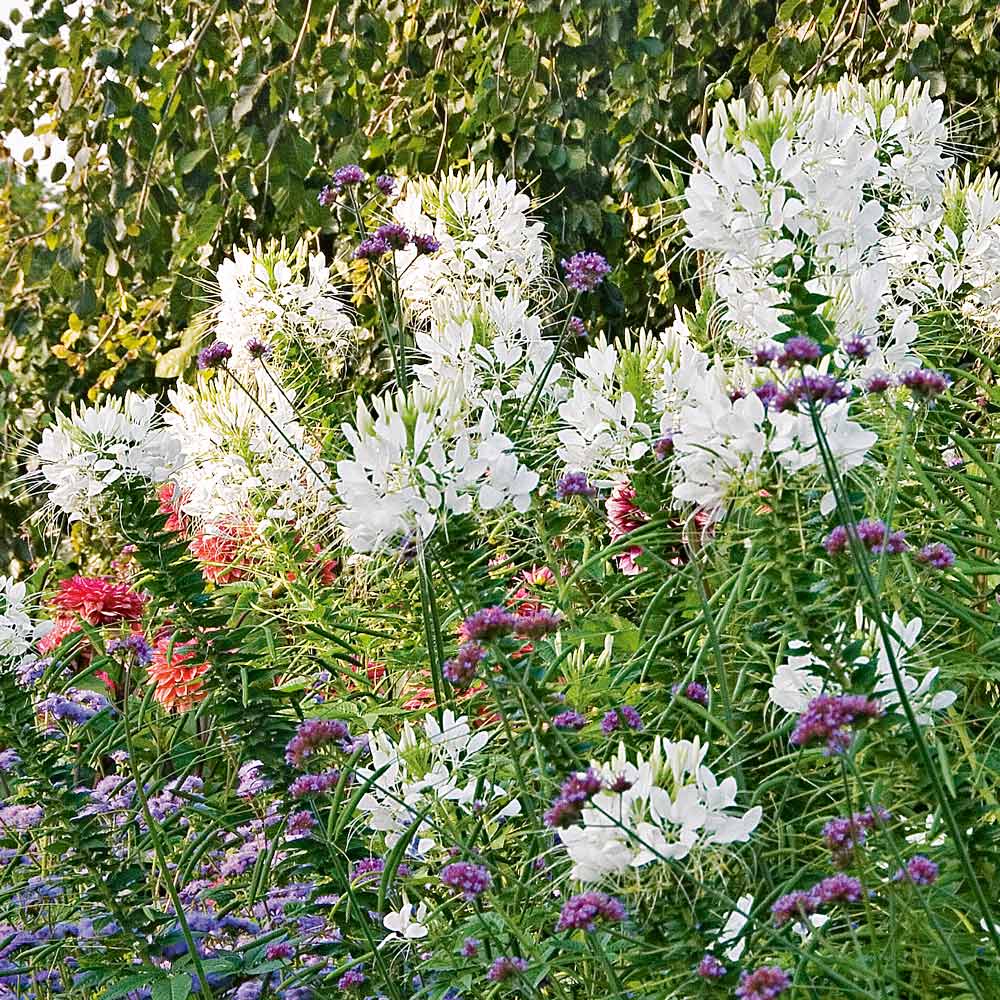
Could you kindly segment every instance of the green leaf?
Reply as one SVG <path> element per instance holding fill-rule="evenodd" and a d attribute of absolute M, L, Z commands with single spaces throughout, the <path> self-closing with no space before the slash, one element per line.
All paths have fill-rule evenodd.
<path fill-rule="evenodd" d="M 190 172 L 205 156 L 209 151 L 208 147 L 193 150 L 183 155 L 177 162 L 177 169 L 182 175 Z"/>
<path fill-rule="evenodd" d="M 192 979 L 190 974 L 181 973 L 173 976 L 166 980 L 160 980 L 154 984 L 152 992 L 152 1000 L 186 1000 L 192 991 Z"/>

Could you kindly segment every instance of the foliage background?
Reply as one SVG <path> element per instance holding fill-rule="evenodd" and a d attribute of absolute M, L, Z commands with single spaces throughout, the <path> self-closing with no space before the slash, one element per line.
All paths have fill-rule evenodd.
<path fill-rule="evenodd" d="M 91 163 L 64 176 L 61 166 L 41 165 L 61 185 L 54 191 L 41 185 L 36 161 L 17 167 L 9 156 L 0 177 L 0 260 L 2 464 L 0 474 L 0 564 L 22 565 L 31 555 L 30 498 L 15 480 L 26 468 L 32 443 L 57 407 L 118 385 L 155 389 L 190 364 L 199 337 L 204 278 L 232 243 L 310 230 L 330 250 L 329 217 L 315 197 L 335 166 L 357 160 L 371 171 L 414 172 L 485 161 L 531 185 L 557 249 L 601 248 L 617 268 L 590 317 L 614 331 L 624 325 L 657 324 L 684 293 L 683 263 L 669 237 L 690 132 L 702 129 L 713 98 L 854 75 L 928 79 L 962 125 L 966 156 L 980 165 L 996 157 L 1000 111 L 1000 52 L 992 42 L 1000 11 L 990 0 L 733 2 L 726 0 L 511 0 L 493 3 L 452 0 L 132 0 L 125 4 L 100 0 L 72 14 L 63 2 L 31 2 L 29 18 L 10 15 L 1 33 L 16 33 L 0 98 L 0 129 L 32 133 L 38 120 L 67 143 L 70 157 L 91 149 Z"/>

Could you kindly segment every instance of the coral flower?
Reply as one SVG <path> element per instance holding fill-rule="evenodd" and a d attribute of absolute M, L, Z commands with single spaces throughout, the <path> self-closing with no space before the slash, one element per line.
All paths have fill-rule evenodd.
<path fill-rule="evenodd" d="M 60 617 L 71 617 L 76 616 L 92 625 L 105 625 L 125 621 L 134 621 L 141 618 L 147 599 L 126 585 L 113 582 L 110 578 L 74 576 L 70 579 L 60 581 L 58 592 L 50 603 L 62 613 Z"/>
<path fill-rule="evenodd" d="M 247 560 L 240 555 L 253 530 L 246 524 L 221 523 L 197 532 L 190 544 L 190 550 L 201 565 L 202 572 L 205 578 L 217 584 L 227 584 L 244 578 L 248 567 Z"/>
<path fill-rule="evenodd" d="M 58 617 L 53 623 L 53 627 L 36 644 L 37 651 L 44 656 L 56 649 L 67 636 L 80 631 L 81 627 L 77 619 L 68 617 Z"/>
<path fill-rule="evenodd" d="M 166 711 L 186 711 L 205 696 L 203 676 L 209 669 L 208 662 L 193 662 L 197 656 L 190 647 L 193 643 L 174 643 L 171 649 L 172 638 L 168 635 L 157 640 L 152 652 L 152 661 L 147 670 L 149 678 L 155 685 L 154 698 Z"/>
<path fill-rule="evenodd" d="M 159 512 L 168 515 L 164 526 L 166 530 L 186 534 L 190 524 L 190 518 L 182 512 L 182 506 L 190 497 L 190 491 L 180 491 L 176 484 L 167 482 L 162 485 L 158 491 L 159 504 L 158 508 Z"/>

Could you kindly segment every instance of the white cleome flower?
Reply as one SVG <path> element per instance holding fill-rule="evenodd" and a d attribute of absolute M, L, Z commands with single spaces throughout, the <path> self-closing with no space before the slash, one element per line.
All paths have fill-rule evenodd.
<path fill-rule="evenodd" d="M 450 173 L 437 180 L 411 181 L 393 210 L 394 218 L 414 234 L 433 234 L 442 245 L 433 255 L 420 255 L 412 248 L 395 254 L 402 294 L 408 305 L 422 315 L 429 308 L 437 295 L 448 291 L 471 295 L 478 288 L 501 290 L 529 287 L 543 279 L 547 255 L 542 223 L 531 220 L 531 199 L 517 188 L 516 183 L 486 169 Z"/>
<path fill-rule="evenodd" d="M 628 759 L 623 745 L 610 763 L 592 765 L 604 778 L 605 789 L 594 795 L 582 811 L 580 822 L 560 831 L 560 837 L 573 863 L 572 877 L 585 882 L 593 882 L 659 861 L 684 859 L 693 850 L 748 840 L 763 815 L 759 806 L 737 815 L 729 811 L 736 806 L 737 786 L 732 776 L 719 783 L 713 772 L 702 763 L 709 746 L 697 740 L 672 742 L 657 738 L 649 761 L 639 756 L 633 765 Z M 627 788 L 619 793 L 609 789 L 617 778 Z"/>
<path fill-rule="evenodd" d="M 808 703 L 824 691 L 824 685 L 822 679 L 807 668 L 823 664 L 810 652 L 800 655 L 790 655 L 786 663 L 778 666 L 768 693 L 770 701 L 785 711 L 792 714 L 800 714 L 808 707 Z"/>
<path fill-rule="evenodd" d="M 411 532 L 426 538 L 448 514 L 469 514 L 477 507 L 484 512 L 508 506 L 522 512 L 528 509 L 539 476 L 518 461 L 511 440 L 497 430 L 495 414 L 485 407 L 474 420 L 454 386 L 436 391 L 415 387 L 408 397 L 388 394 L 372 401 L 372 411 L 359 398 L 355 425 L 342 425 L 354 457 L 338 462 L 336 488 L 343 506 L 337 515 L 352 548 L 361 553 L 383 549 Z"/>
<path fill-rule="evenodd" d="M 49 621 L 36 621 L 33 617 L 27 600 L 25 583 L 0 575 L 0 658 L 15 661 L 32 655 L 37 642 L 51 630 L 53 623 Z"/>
<path fill-rule="evenodd" d="M 95 406 L 77 407 L 69 415 L 61 414 L 56 417 L 56 427 L 44 430 L 38 450 L 39 466 L 36 477 L 48 492 L 48 504 L 69 515 L 71 522 L 98 518 L 104 493 L 119 482 L 163 483 L 181 464 L 183 460 L 181 440 L 164 427 L 156 415 L 156 401 L 129 393 L 124 398 L 112 399 Z"/>
<path fill-rule="evenodd" d="M 404 891 L 402 895 L 403 903 L 399 910 L 387 913 L 383 919 L 383 926 L 392 933 L 385 940 L 399 939 L 408 940 L 417 940 L 426 937 L 428 933 L 426 923 L 429 913 L 427 904 L 423 901 L 416 907 L 408 900 Z"/>

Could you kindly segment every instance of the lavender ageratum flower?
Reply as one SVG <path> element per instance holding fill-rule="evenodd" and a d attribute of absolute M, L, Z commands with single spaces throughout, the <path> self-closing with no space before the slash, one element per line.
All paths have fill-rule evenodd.
<path fill-rule="evenodd" d="M 21 759 L 17 752 L 12 749 L 6 749 L 0 752 L 0 772 L 7 773 L 11 773 L 15 771 L 21 763 Z"/>
<path fill-rule="evenodd" d="M 471 684 L 477 674 L 479 665 L 486 657 L 486 650 L 481 646 L 473 642 L 468 642 L 460 646 L 455 658 L 445 662 L 442 668 L 442 674 L 452 685 L 458 688 L 466 688 Z"/>
<path fill-rule="evenodd" d="M 672 688 L 672 694 L 677 695 L 707 707 L 708 703 L 708 691 L 704 684 L 696 681 L 692 681 L 682 687 L 680 684 L 675 684 Z"/>
<path fill-rule="evenodd" d="M 333 184 L 338 190 L 347 187 L 361 185 L 366 179 L 366 175 L 360 166 L 356 164 L 348 164 L 337 169 L 332 176 Z"/>
<path fill-rule="evenodd" d="M 594 291 L 603 281 L 610 272 L 611 268 L 606 259 L 600 254 L 593 252 L 581 252 L 561 261 L 567 287 L 578 293 L 586 293 Z"/>
<path fill-rule="evenodd" d="M 560 793 L 544 816 L 545 823 L 551 827 L 564 827 L 576 821 L 580 816 L 583 805 L 602 789 L 602 781 L 598 772 L 591 768 L 584 772 L 578 772 L 570 776 L 561 786 Z"/>
<path fill-rule="evenodd" d="M 366 977 L 362 971 L 362 967 L 358 966 L 349 970 L 342 975 L 337 983 L 337 988 L 342 991 L 346 991 L 361 987 L 366 981 Z"/>
<path fill-rule="evenodd" d="M 588 331 L 585 323 L 580 317 L 573 315 L 567 320 L 567 328 L 569 333 L 575 337 L 580 339 L 588 337 Z"/>
<path fill-rule="evenodd" d="M 240 766 L 237 776 L 238 780 L 237 795 L 242 798 L 251 798 L 266 791 L 272 786 L 272 782 L 263 776 L 263 762 L 255 759 L 246 762 Z"/>
<path fill-rule="evenodd" d="M 224 365 L 232 357 L 232 350 L 230 345 L 221 340 L 217 340 L 199 352 L 197 360 L 198 368 L 202 370 L 211 370 Z"/>
<path fill-rule="evenodd" d="M 460 631 L 464 638 L 471 641 L 487 641 L 511 634 L 517 626 L 517 617 L 498 605 L 479 610 L 467 618 L 462 624 Z"/>
<path fill-rule="evenodd" d="M 391 250 L 389 244 L 383 239 L 376 237 L 370 237 L 361 241 L 353 253 L 353 259 L 362 260 L 376 260 L 388 253 Z"/>
<path fill-rule="evenodd" d="M 713 955 L 706 953 L 700 961 L 695 971 L 698 976 L 707 980 L 714 980 L 723 978 L 727 973 L 727 968 Z"/>
<path fill-rule="evenodd" d="M 902 386 L 910 390 L 913 395 L 928 401 L 932 400 L 947 390 L 951 383 L 950 378 L 942 373 L 927 369 L 915 369 L 906 372 L 902 375 L 900 381 Z"/>
<path fill-rule="evenodd" d="M 531 639 L 537 639 L 557 632 L 563 624 L 562 616 L 557 612 L 553 612 L 543 608 L 531 613 L 517 616 L 515 632 L 520 637 Z"/>
<path fill-rule="evenodd" d="M 921 548 L 917 556 L 917 560 L 939 570 L 944 570 L 953 566 L 956 558 L 954 553 L 946 544 L 938 542 L 929 544 Z"/>
<path fill-rule="evenodd" d="M 409 231 L 399 223 L 389 223 L 378 227 L 374 234 L 374 239 L 384 241 L 391 250 L 404 250 L 412 241 L 412 237 Z"/>
<path fill-rule="evenodd" d="M 939 866 L 923 855 L 917 855 L 910 859 L 904 868 L 900 868 L 893 877 L 894 882 L 904 881 L 917 885 L 931 885 L 936 881 L 939 875 Z"/>
<path fill-rule="evenodd" d="M 864 385 L 865 393 L 877 395 L 884 392 L 895 385 L 894 379 L 889 374 L 882 372 L 876 372 L 867 379 Z"/>
<path fill-rule="evenodd" d="M 138 664 L 144 667 L 149 665 L 152 661 L 152 648 L 142 634 L 131 634 L 125 638 L 111 640 L 105 648 L 108 654 L 121 650 L 133 654 Z"/>
<path fill-rule="evenodd" d="M 415 234 L 412 241 L 419 255 L 429 255 L 438 251 L 441 247 L 441 243 L 436 237 L 431 234 Z"/>
<path fill-rule="evenodd" d="M 244 348 L 251 358 L 258 360 L 264 359 L 272 353 L 272 347 L 264 341 L 255 337 L 247 340 L 244 345 Z"/>
<path fill-rule="evenodd" d="M 771 907 L 775 927 L 781 927 L 790 920 L 796 919 L 804 922 L 810 915 L 816 912 L 817 906 L 817 901 L 811 893 L 799 890 L 787 894 L 779 898 Z"/>
<path fill-rule="evenodd" d="M 783 349 L 777 360 L 780 367 L 785 368 L 797 365 L 813 363 L 821 357 L 821 349 L 817 342 L 808 337 L 799 335 L 792 337 L 783 345 Z"/>
<path fill-rule="evenodd" d="M 572 897 L 563 905 L 555 931 L 578 930 L 589 932 L 594 930 L 598 921 L 617 923 L 624 921 L 626 914 L 625 906 L 617 899 L 600 891 L 588 891 Z"/>
<path fill-rule="evenodd" d="M 777 966 L 762 966 L 750 973 L 743 972 L 735 994 L 738 1000 L 772 1000 L 788 989 L 791 983 L 790 977 L 784 970 Z"/>
<path fill-rule="evenodd" d="M 299 767 L 318 750 L 331 743 L 341 744 L 350 739 L 350 733 L 346 724 L 339 720 L 311 719 L 300 724 L 293 739 L 286 745 L 285 759 L 290 766 Z"/>
<path fill-rule="evenodd" d="M 492 882 L 492 878 L 488 869 L 483 866 L 461 861 L 449 864 L 442 869 L 440 877 L 443 884 L 450 888 L 460 890 L 465 900 L 471 902 L 488 889 Z"/>
<path fill-rule="evenodd" d="M 37 805 L 14 804 L 0 807 L 0 831 L 7 832 L 13 831 L 25 832 L 38 826 L 44 818 L 44 812 L 42 807 Z"/>
<path fill-rule="evenodd" d="M 375 185 L 378 191 L 382 194 L 387 197 L 393 194 L 396 186 L 395 178 L 387 174 L 383 174 L 376 177 Z"/>
<path fill-rule="evenodd" d="M 877 719 L 883 715 L 883 710 L 879 703 L 862 695 L 825 695 L 814 698 L 799 717 L 790 738 L 792 745 L 801 747 L 816 742 L 826 742 L 826 755 L 842 752 L 849 746 L 851 726 L 864 719 Z"/>
<path fill-rule="evenodd" d="M 528 962 L 521 957 L 501 956 L 492 962 L 487 973 L 487 978 L 492 982 L 504 982 L 525 971 L 528 967 Z"/>
<path fill-rule="evenodd" d="M 578 712 L 573 710 L 567 710 L 553 717 L 552 723 L 555 728 L 576 731 L 578 731 L 586 726 L 587 720 L 585 716 Z"/>
<path fill-rule="evenodd" d="M 461 957 L 469 958 L 473 958 L 477 956 L 481 942 L 477 939 L 472 937 L 466 937 L 460 950 Z"/>
<path fill-rule="evenodd" d="M 567 473 L 558 480 L 555 490 L 557 500 L 565 500 L 571 497 L 578 496 L 591 497 L 596 496 L 597 491 L 595 487 L 591 485 L 585 473 L 577 471 Z"/>

